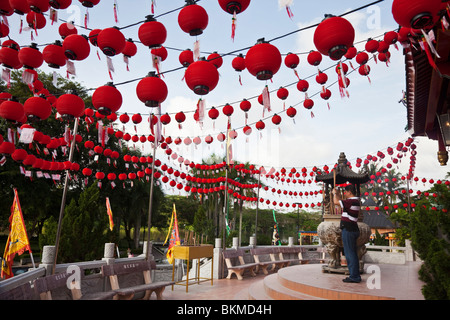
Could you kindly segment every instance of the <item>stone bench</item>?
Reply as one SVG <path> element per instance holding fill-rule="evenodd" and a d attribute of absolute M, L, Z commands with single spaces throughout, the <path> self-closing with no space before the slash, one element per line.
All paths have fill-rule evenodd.
<path fill-rule="evenodd" d="M 231 279 L 232 274 L 236 274 L 238 280 L 243 280 L 243 275 L 245 271 L 249 271 L 252 276 L 256 276 L 255 270 L 259 264 L 257 263 L 246 263 L 243 257 L 244 253 L 243 250 L 228 249 L 223 252 L 223 257 L 225 260 L 228 271 L 227 279 Z"/>
<path fill-rule="evenodd" d="M 274 271 L 277 267 L 281 268 L 289 265 L 290 260 L 283 260 L 281 259 L 277 260 L 275 256 L 279 256 L 279 247 L 267 247 L 263 248 L 254 248 L 250 249 L 251 254 L 258 265 L 262 269 L 264 274 L 268 275 L 268 267 L 272 266 L 271 270 Z M 267 255 L 270 258 L 267 261 Z"/>
<path fill-rule="evenodd" d="M 151 270 L 156 268 L 156 263 L 153 261 L 138 261 L 136 262 L 129 262 L 125 263 L 108 265 L 102 266 L 102 273 L 104 277 L 108 277 L 110 282 L 111 288 L 116 294 L 115 299 L 131 300 L 136 293 L 145 292 L 143 300 L 148 300 L 153 292 L 155 292 L 158 300 L 163 300 L 162 294 L 166 286 L 170 286 L 174 284 L 174 281 L 168 281 L 152 282 L 151 275 Z M 119 276 L 125 276 L 129 275 L 136 278 L 136 282 L 144 284 L 139 284 L 132 286 L 119 285 Z"/>

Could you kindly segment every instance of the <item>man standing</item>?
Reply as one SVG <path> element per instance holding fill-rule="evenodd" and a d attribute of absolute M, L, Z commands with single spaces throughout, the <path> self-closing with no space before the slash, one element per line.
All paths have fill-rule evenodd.
<path fill-rule="evenodd" d="M 347 262 L 349 273 L 349 277 L 343 279 L 343 282 L 354 283 L 359 283 L 361 280 L 359 269 L 359 261 L 357 253 L 357 240 L 360 234 L 360 232 L 357 224 L 360 207 L 360 199 L 356 195 L 355 186 L 350 184 L 344 188 L 343 198 L 335 189 L 333 189 L 334 203 L 339 203 L 343 210 L 341 218 L 340 227 L 342 231 L 342 240 L 344 248 L 344 252 Z"/>

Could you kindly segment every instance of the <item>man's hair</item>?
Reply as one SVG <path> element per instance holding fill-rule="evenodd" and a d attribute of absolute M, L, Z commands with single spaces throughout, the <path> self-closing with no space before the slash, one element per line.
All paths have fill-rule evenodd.
<path fill-rule="evenodd" d="M 353 194 L 354 195 L 356 195 L 356 189 L 354 185 L 352 184 L 347 185 L 344 189 L 344 190 L 349 192 Z"/>

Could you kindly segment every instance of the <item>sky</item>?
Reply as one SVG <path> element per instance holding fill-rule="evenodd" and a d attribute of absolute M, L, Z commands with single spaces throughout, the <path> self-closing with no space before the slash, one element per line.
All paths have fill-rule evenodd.
<path fill-rule="evenodd" d="M 314 27 L 300 32 L 296 30 L 321 22 L 325 14 L 339 15 L 369 3 L 371 1 L 342 1 L 326 0 L 314 3 L 294 0 L 290 8 L 293 14 L 292 19 L 276 0 L 252 0 L 246 11 L 237 15 L 235 40 L 231 39 L 231 15 L 222 10 L 216 0 L 202 0 L 197 3 L 205 8 L 209 16 L 208 26 L 201 35 L 194 37 L 182 31 L 177 22 L 178 11 L 170 12 L 186 4 L 181 0 L 155 0 L 155 17 L 166 27 L 168 36 L 164 45 L 168 50 L 168 58 L 161 63 L 160 69 L 169 92 L 167 99 L 162 104 L 162 113 L 170 113 L 172 122 L 163 128 L 163 135 L 180 138 L 213 135 L 213 144 L 171 146 L 176 155 L 197 163 L 215 153 L 223 156 L 225 152 L 224 144 L 217 141 L 217 134 L 225 132 L 227 123 L 221 109 L 228 102 L 235 108 L 230 122 L 239 134 L 233 142 L 233 159 L 240 162 L 248 162 L 271 169 L 333 166 L 342 151 L 353 164 L 357 157 L 364 158 L 369 154 L 373 155 L 406 140 L 410 135 L 404 130 L 407 122 L 405 105 L 399 103 L 406 89 L 404 59 L 400 45 L 398 50 L 390 46 L 391 59 L 389 65 L 370 59 L 370 80 L 354 71 L 349 76 L 348 97 L 341 98 L 336 84 L 329 87 L 333 96 L 326 102 L 318 96 L 321 88 L 314 80 L 317 69 L 306 62 L 306 53 L 315 49 L 313 42 Z M 59 18 L 82 25 L 88 11 L 88 29 L 118 26 L 126 38 L 138 39 L 138 25 L 130 26 L 145 19 L 151 12 L 151 0 L 117 0 L 117 24 L 114 19 L 114 0 L 102 0 L 95 8 L 87 9 L 74 0 L 72 6 L 58 12 Z M 288 52 L 298 53 L 301 62 L 296 69 L 300 78 L 307 78 L 310 84 L 308 92 L 315 104 L 311 111 L 303 108 L 304 93 L 299 92 L 295 85 L 298 80 L 293 70 L 282 65 L 271 81 L 259 81 L 246 70 L 238 73 L 231 66 L 231 62 L 237 53 L 245 53 L 261 37 L 278 48 L 283 58 Z M 127 71 L 121 55 L 111 57 L 114 66 L 113 83 L 128 82 L 117 86 L 123 96 L 123 104 L 118 113 L 142 113 L 144 120 L 137 128 L 137 135 L 149 134 L 147 118 L 151 110 L 138 100 L 135 89 L 139 80 L 154 70 L 150 50 L 137 42 L 138 54 L 129 60 L 129 71 Z M 198 96 L 187 87 L 178 57 L 180 50 L 193 49 L 196 39 L 200 44 L 201 57 L 215 51 L 221 54 L 234 53 L 223 57 L 223 64 L 219 69 L 220 78 L 217 87 L 205 96 Z M 362 50 L 368 38 L 376 38 L 398 27 L 391 14 L 392 1 L 385 1 L 345 16 L 355 28 L 355 47 Z M 91 55 L 85 60 L 75 62 L 76 75 L 73 79 L 87 88 L 96 88 L 110 82 L 105 55 L 91 45 Z M 438 142 L 423 137 L 415 139 L 417 154 L 415 175 L 420 178 L 443 179 L 448 171 L 447 166 L 441 167 L 437 160 Z M 32 42 L 30 30 L 19 33 L 19 15 L 8 17 L 11 38 L 23 46 L 35 42 L 42 46 L 60 38 L 58 32 L 59 22 L 52 24 L 48 21 L 46 27 L 35 34 Z M 193 116 L 199 98 L 204 99 L 207 110 L 213 106 L 220 110 L 220 117 L 213 122 L 206 114 L 202 126 L 195 122 Z M 247 121 L 254 131 L 247 137 L 241 129 L 245 124 L 244 114 L 238 107 L 243 98 L 249 99 L 252 105 Z M 327 67 L 328 85 L 336 81 L 335 62 L 324 56 L 319 68 L 324 71 Z M 271 92 L 271 113 L 265 112 L 255 98 L 261 94 L 266 84 Z M 174 119 L 174 113 L 184 110 L 187 119 L 180 130 Z M 281 85 L 289 89 L 289 96 L 284 102 L 276 97 L 276 91 Z M 293 105 L 298 111 L 294 120 L 288 117 L 282 109 Z M 257 132 L 253 123 L 267 117 L 265 130 Z M 397 167 L 402 174 L 407 174 L 409 162 L 404 159 Z M 269 118 L 276 112 L 282 117 L 281 125 L 275 126 Z M 178 165 L 159 149 L 156 156 L 174 165 Z M 62 77 L 66 77 L 66 67 L 55 72 Z M 78 26 L 78 33 L 87 35 L 89 31 Z M 145 143 L 143 152 L 150 153 L 150 143 Z M 134 127 L 127 124 L 126 131 L 133 135 Z M 46 72 L 56 71 L 44 65 L 40 69 Z"/>

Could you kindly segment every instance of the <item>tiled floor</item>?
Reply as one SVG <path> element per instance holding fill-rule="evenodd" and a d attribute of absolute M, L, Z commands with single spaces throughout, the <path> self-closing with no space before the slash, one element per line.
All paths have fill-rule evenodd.
<path fill-rule="evenodd" d="M 375 273 L 366 273 L 362 275 L 363 281 L 359 284 L 347 284 L 342 282 L 343 275 L 322 273 L 319 265 L 302 265 L 289 267 L 282 269 L 282 276 L 292 281 L 329 290 L 340 291 L 351 294 L 352 292 L 360 294 L 375 295 L 403 300 L 422 300 L 421 288 L 422 284 L 418 279 L 417 273 L 421 264 L 412 262 L 405 265 L 375 265 L 380 267 L 380 283 L 374 277 Z M 213 285 L 208 281 L 197 284 L 189 285 L 188 293 L 185 286 L 175 285 L 173 290 L 168 286 L 163 295 L 165 300 L 243 300 L 248 299 L 248 289 L 252 284 L 262 281 L 265 276 L 259 273 L 256 277 L 246 276 L 240 281 L 235 278 L 214 280 Z M 381 288 L 372 288 L 379 283 Z M 329 295 L 330 300 L 334 296 Z"/>

